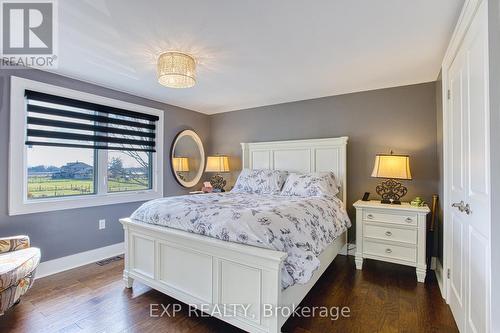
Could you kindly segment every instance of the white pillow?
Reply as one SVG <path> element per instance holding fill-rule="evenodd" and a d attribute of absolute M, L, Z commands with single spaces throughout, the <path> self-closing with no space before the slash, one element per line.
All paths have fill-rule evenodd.
<path fill-rule="evenodd" d="M 305 174 L 291 173 L 288 177 L 281 193 L 282 195 L 291 196 L 299 196 L 303 197 L 314 196 L 319 196 L 323 195 L 334 196 L 339 193 L 339 185 L 338 185 L 333 172 L 323 172 L 319 173 L 309 173 Z"/>
<path fill-rule="evenodd" d="M 260 169 L 243 169 L 238 178 L 234 187 L 231 192 L 238 193 L 274 194 L 280 194 L 283 185 L 287 176 L 287 172 L 278 170 Z"/>

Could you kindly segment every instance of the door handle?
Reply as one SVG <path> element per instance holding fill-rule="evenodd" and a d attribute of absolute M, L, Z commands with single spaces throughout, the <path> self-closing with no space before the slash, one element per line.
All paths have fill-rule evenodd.
<path fill-rule="evenodd" d="M 466 208 L 464 201 L 460 201 L 459 203 L 453 203 L 451 206 L 455 208 L 459 208 L 457 209 L 461 212 L 464 212 Z"/>
<path fill-rule="evenodd" d="M 460 201 L 459 203 L 454 203 L 450 206 L 457 208 L 460 212 L 464 212 L 468 215 L 469 215 L 473 212 L 472 211 L 469 204 L 465 204 L 464 201 Z"/>
<path fill-rule="evenodd" d="M 471 208 L 470 210 L 470 205 L 467 203 L 465 206 L 463 211 L 468 215 L 470 215 L 472 212 Z"/>

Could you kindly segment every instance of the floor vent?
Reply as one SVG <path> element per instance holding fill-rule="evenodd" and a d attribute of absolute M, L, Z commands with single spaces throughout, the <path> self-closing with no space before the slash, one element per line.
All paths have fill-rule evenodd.
<path fill-rule="evenodd" d="M 102 266 L 103 266 L 112 262 L 122 260 L 123 258 L 123 256 L 121 255 L 119 256 L 117 256 L 109 258 L 96 262 L 97 265 Z"/>

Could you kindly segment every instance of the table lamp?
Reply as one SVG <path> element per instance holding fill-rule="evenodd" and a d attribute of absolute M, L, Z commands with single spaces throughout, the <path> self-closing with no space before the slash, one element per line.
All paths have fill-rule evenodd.
<path fill-rule="evenodd" d="M 215 172 L 216 174 L 210 178 L 210 182 L 214 189 L 219 191 L 224 192 L 224 188 L 226 184 L 226 180 L 219 174 L 221 173 L 230 172 L 229 165 L 229 160 L 228 156 L 222 155 L 218 155 L 216 156 L 208 156 L 207 161 L 207 165 L 205 171 L 208 172 Z"/>
<path fill-rule="evenodd" d="M 407 188 L 401 183 L 396 180 L 411 180 L 412 178 L 409 163 L 409 155 L 395 155 L 391 150 L 390 154 L 376 154 L 375 161 L 371 177 L 388 179 L 376 187 L 376 191 L 382 198 L 381 203 L 388 204 L 401 204 L 400 199 L 407 194 Z"/>

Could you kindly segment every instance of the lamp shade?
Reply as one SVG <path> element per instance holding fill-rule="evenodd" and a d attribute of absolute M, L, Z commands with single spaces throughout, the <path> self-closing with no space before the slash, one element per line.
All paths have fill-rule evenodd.
<path fill-rule="evenodd" d="M 409 156 L 405 155 L 395 155 L 377 154 L 375 160 L 374 166 L 371 177 L 381 178 L 400 179 L 408 180 L 412 179 L 409 162 Z"/>
<path fill-rule="evenodd" d="M 188 172 L 189 170 L 189 165 L 188 158 L 186 157 L 173 157 L 172 162 L 174 171 L 179 172 Z"/>
<path fill-rule="evenodd" d="M 208 172 L 228 172 L 230 171 L 229 166 L 229 160 L 228 156 L 221 155 L 219 156 L 209 156 L 207 160 L 207 165 L 205 171 Z"/>
<path fill-rule="evenodd" d="M 166 87 L 175 88 L 188 88 L 194 86 L 196 82 L 195 72 L 196 68 L 196 63 L 193 57 L 180 52 L 165 52 L 159 56 L 157 66 L 158 82 Z"/>

